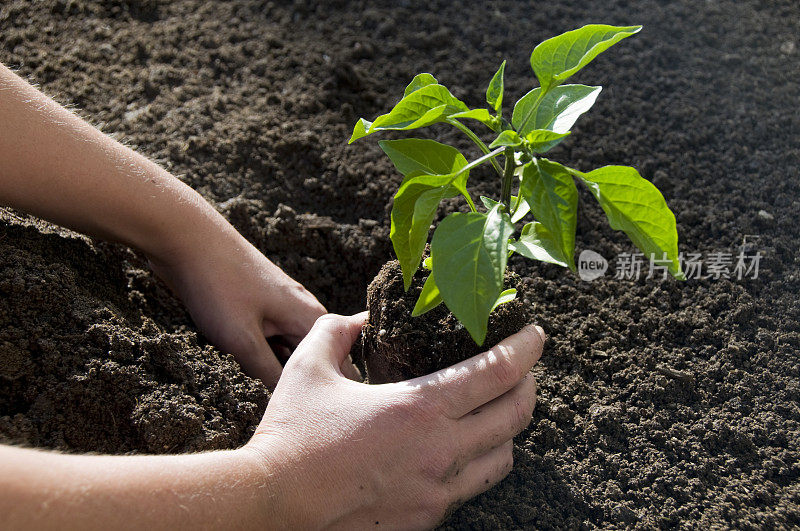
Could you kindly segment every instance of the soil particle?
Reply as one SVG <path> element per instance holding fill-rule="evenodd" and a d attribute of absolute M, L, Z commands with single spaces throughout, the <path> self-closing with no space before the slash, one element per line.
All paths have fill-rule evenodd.
<path fill-rule="evenodd" d="M 631 164 L 661 189 L 676 216 L 684 253 L 737 252 L 740 246 L 763 255 L 758 279 L 712 278 L 683 282 L 615 279 L 613 263 L 604 277 L 587 283 L 557 267 L 512 257 L 511 267 L 525 282 L 524 303 L 548 333 L 549 341 L 535 372 L 541 393 L 531 426 L 515 439 L 515 467 L 506 480 L 453 512 L 442 528 L 791 528 L 800 526 L 800 255 L 796 217 L 800 206 L 800 116 L 788 102 L 800 101 L 797 41 L 800 6 L 795 0 L 560 1 L 551 3 L 410 1 L 345 2 L 173 1 L 14 0 L 0 3 L 1 60 L 115 136 L 159 161 L 213 202 L 258 247 L 316 294 L 331 312 L 354 313 L 364 308 L 367 285 L 392 255 L 388 237 L 390 201 L 401 178 L 373 140 L 346 146 L 355 119 L 384 113 L 416 72 L 429 71 L 472 107 L 483 104 L 486 83 L 505 57 L 507 107 L 536 84 L 528 63 L 531 47 L 545 38 L 587 23 L 644 24 L 644 31 L 597 58 L 573 79 L 605 87 L 596 104 L 576 125 L 572 136 L 547 156 L 584 171 L 609 164 Z M 6 441 L 71 451 L 176 452 L 242 445 L 254 428 L 269 396 L 261 385 L 243 376 L 231 358 L 206 344 L 176 300 L 149 273 L 141 256 L 2 211 L 0 218 L 0 437 Z M 611 230 L 590 194 L 582 189 L 576 246 L 612 259 L 633 249 L 624 236 Z M 469 175 L 474 194 L 498 196 L 499 184 L 489 169 L 478 168 Z M 438 127 L 421 135 L 454 144 L 473 158 L 476 153 L 460 132 Z M 442 207 L 440 217 L 464 205 L 453 199 Z"/>

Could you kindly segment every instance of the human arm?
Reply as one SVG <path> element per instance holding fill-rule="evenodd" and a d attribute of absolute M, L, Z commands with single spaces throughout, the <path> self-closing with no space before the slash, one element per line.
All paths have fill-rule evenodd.
<path fill-rule="evenodd" d="M 196 192 L 150 160 L 105 135 L 31 86 L 4 66 L 0 64 L 0 203 L 94 236 L 121 242 L 144 251 L 155 271 L 183 300 L 201 331 L 218 346 L 234 355 L 247 372 L 273 387 L 282 369 L 264 337 L 278 336 L 291 346 L 296 345 L 325 310 L 315 297 L 260 253 Z"/>
<path fill-rule="evenodd" d="M 309 529 L 327 527 L 350 529 L 379 525 L 388 528 L 428 528 L 461 503 L 499 482 L 512 467 L 512 438 L 529 424 L 535 402 L 536 384 L 529 370 L 540 358 L 544 337 L 530 326 L 486 352 L 431 375 L 404 382 L 369 386 L 346 378 L 340 368 L 365 319 L 363 314 L 354 317 L 328 316 L 320 319 L 290 359 L 252 440 L 240 450 L 184 456 L 68 456 L 0 447 L 0 514 L 9 515 L 8 525 L 18 529 L 56 527 L 103 528 L 288 528 Z"/>

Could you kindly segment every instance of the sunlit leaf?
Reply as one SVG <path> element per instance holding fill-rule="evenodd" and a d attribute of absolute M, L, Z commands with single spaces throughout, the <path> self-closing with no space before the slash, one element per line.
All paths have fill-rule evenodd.
<path fill-rule="evenodd" d="M 591 108 L 603 87 L 598 86 L 572 85 L 564 85 L 555 88 L 543 96 L 540 88 L 534 89 L 521 98 L 515 105 L 512 117 L 512 124 L 519 134 L 524 137 L 535 130 L 545 130 L 560 134 L 568 133 L 571 128 L 580 116 Z M 559 139 L 553 141 L 558 144 Z"/>
<path fill-rule="evenodd" d="M 404 96 L 408 96 L 410 94 L 423 87 L 428 85 L 437 84 L 438 82 L 435 77 L 428 73 L 421 73 L 416 75 L 405 89 Z"/>
<path fill-rule="evenodd" d="M 562 133 L 558 133 L 543 129 L 536 129 L 525 134 L 525 141 L 530 149 L 537 153 L 545 153 L 560 142 L 565 137 L 571 134 L 569 131 Z"/>
<path fill-rule="evenodd" d="M 500 113 L 502 107 L 504 92 L 504 72 L 506 61 L 504 60 L 498 70 L 494 75 L 486 91 L 486 102 L 498 113 Z"/>
<path fill-rule="evenodd" d="M 424 314 L 433 309 L 443 302 L 438 288 L 435 283 L 433 274 L 431 272 L 428 276 L 423 286 L 423 288 L 412 312 L 412 317 L 416 317 Z"/>
<path fill-rule="evenodd" d="M 465 104 L 453 96 L 446 87 L 439 84 L 429 84 L 420 87 L 404 96 L 389 113 L 380 116 L 371 123 L 361 118 L 355 127 L 349 143 L 373 133 L 388 130 L 407 130 L 422 127 L 446 120 L 450 115 L 469 110 Z"/>
<path fill-rule="evenodd" d="M 488 110 L 479 108 L 453 114 L 448 118 L 455 119 L 473 119 L 482 123 L 494 131 L 498 125 L 498 120 L 490 114 Z"/>
<path fill-rule="evenodd" d="M 606 214 L 613 229 L 625 232 L 639 249 L 649 258 L 655 258 L 655 262 L 666 262 L 673 277 L 683 280 L 685 276 L 681 270 L 678 254 L 678 239 L 675 216 L 669 208 L 662 194 L 652 183 L 641 177 L 635 168 L 624 166 L 605 166 L 587 173 L 568 169 L 585 183 Z"/>
<path fill-rule="evenodd" d="M 560 242 L 540 223 L 535 221 L 525 225 L 522 230 L 520 237 L 516 240 L 512 240 L 509 244 L 509 249 L 527 258 L 552 263 L 566 267 L 570 266 L 570 259 L 564 255 Z"/>
<path fill-rule="evenodd" d="M 517 294 L 517 290 L 514 288 L 510 288 L 501 292 L 501 293 L 491 310 L 492 312 L 499 306 L 506 303 L 510 302 L 516 299 Z"/>
<path fill-rule="evenodd" d="M 640 31 L 643 26 L 633 26 L 621 27 L 605 25 L 591 24 L 549 39 L 536 46 L 531 55 L 530 62 L 542 88 L 546 91 L 555 86 L 560 84 L 589 63 L 598 55 L 619 41 Z"/>
<path fill-rule="evenodd" d="M 506 130 L 501 132 L 498 136 L 489 146 L 491 148 L 495 148 L 500 146 L 513 147 L 518 146 L 522 144 L 522 140 L 519 135 L 515 131 L 511 130 Z"/>

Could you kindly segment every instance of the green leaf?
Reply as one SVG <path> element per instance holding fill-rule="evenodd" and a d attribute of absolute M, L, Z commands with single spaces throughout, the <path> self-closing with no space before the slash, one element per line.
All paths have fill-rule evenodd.
<path fill-rule="evenodd" d="M 402 269 L 405 289 L 409 288 L 413 276 L 417 269 L 427 241 L 429 230 L 442 199 L 466 192 L 466 183 L 469 172 L 460 173 L 467 165 L 467 161 L 457 149 L 431 140 L 421 139 L 403 139 L 399 140 L 382 141 L 378 144 L 390 158 L 398 170 L 406 177 L 394 197 L 391 215 L 390 238 Z"/>
<path fill-rule="evenodd" d="M 621 27 L 605 25 L 591 24 L 549 39 L 536 46 L 531 55 L 530 60 L 531 66 L 537 77 L 542 88 L 546 91 L 563 82 L 590 62 L 598 55 L 621 40 L 635 34 L 641 30 L 642 26 L 633 26 Z"/>
<path fill-rule="evenodd" d="M 506 61 L 504 60 L 490 82 L 486 92 L 486 102 L 499 114 L 501 111 L 504 92 L 504 72 Z"/>
<path fill-rule="evenodd" d="M 443 300 L 449 309 L 464 326 L 478 345 L 482 345 L 486 337 L 488 317 L 502 290 L 503 278 L 508 256 L 508 240 L 514 229 L 507 215 L 497 204 L 489 213 L 452 213 L 439 224 L 433 236 L 431 246 L 431 255 L 433 259 L 433 272 Z"/>
<path fill-rule="evenodd" d="M 361 118 L 355 127 L 349 143 L 373 133 L 388 130 L 407 130 L 422 127 L 446 120 L 450 115 L 460 112 L 469 110 L 465 104 L 453 96 L 446 87 L 439 84 L 431 84 L 423 86 L 404 96 L 389 113 L 380 116 L 372 123 Z"/>
<path fill-rule="evenodd" d="M 485 196 L 480 196 L 479 198 L 487 210 L 491 210 L 496 205 L 500 204 L 499 202 Z"/>
<path fill-rule="evenodd" d="M 456 172 L 467 165 L 466 158 L 455 148 L 432 140 L 411 138 L 396 140 L 383 140 L 378 142 L 379 146 L 389 157 L 399 172 L 406 176 L 413 174 L 444 175 Z"/>
<path fill-rule="evenodd" d="M 526 215 L 531 211 L 526 201 L 521 201 L 516 210 L 511 218 L 511 223 L 516 223 L 522 219 Z M 487 210 L 491 210 L 495 205 L 499 204 L 499 202 L 485 196 L 480 196 L 481 201 Z M 517 196 L 511 195 L 511 205 L 517 205 Z"/>
<path fill-rule="evenodd" d="M 519 134 L 523 137 L 536 130 L 545 130 L 560 134 L 567 133 L 581 115 L 590 109 L 595 102 L 602 88 L 598 86 L 572 85 L 564 85 L 555 88 L 542 96 L 542 88 L 534 89 L 518 100 L 514 108 L 512 118 L 512 124 Z M 561 140 L 555 139 L 553 145 Z"/>
<path fill-rule="evenodd" d="M 517 290 L 513 287 L 503 291 L 500 295 L 490 311 L 493 311 L 502 304 L 507 303 L 512 301 L 516 298 L 517 294 Z"/>
<path fill-rule="evenodd" d="M 524 166 L 520 194 L 529 205 L 534 216 L 550 234 L 554 244 L 558 250 L 558 256 L 570 269 L 575 270 L 574 257 L 575 236 L 577 219 L 578 192 L 569 170 L 561 165 L 545 159 L 536 159 Z"/>
<path fill-rule="evenodd" d="M 495 148 L 500 146 L 513 147 L 518 146 L 522 144 L 522 138 L 518 135 L 516 131 L 510 130 L 506 130 L 501 132 L 498 136 L 489 146 L 489 148 Z"/>
<path fill-rule="evenodd" d="M 449 118 L 454 119 L 465 119 L 463 118 L 474 119 L 479 121 L 491 129 L 496 130 L 498 126 L 498 120 L 490 114 L 488 110 L 484 109 L 472 109 L 467 111 L 452 114 Z"/>
<path fill-rule="evenodd" d="M 565 256 L 558 240 L 540 223 L 535 221 L 525 225 L 522 230 L 519 239 L 513 240 L 509 243 L 509 249 L 525 257 L 536 260 L 552 263 L 566 267 L 570 266 L 570 259 Z"/>
<path fill-rule="evenodd" d="M 351 138 L 348 143 L 352 143 L 356 139 L 366 136 L 368 131 L 373 123 L 363 118 L 359 118 L 354 128 Z"/>
<path fill-rule="evenodd" d="M 423 260 L 422 266 L 427 270 L 430 271 L 432 270 L 432 261 L 430 255 Z"/>
<path fill-rule="evenodd" d="M 651 183 L 643 178 L 634 168 L 625 166 L 607 166 L 585 173 L 572 169 L 568 170 L 584 182 L 600 204 L 606 214 L 613 229 L 625 232 L 633 242 L 648 258 L 655 257 L 655 262 L 666 262 L 672 275 L 677 279 L 684 280 L 685 276 L 681 270 L 678 254 L 678 239 L 675 216 L 669 208 L 661 192 Z M 667 260 L 661 260 L 665 255 Z"/>
<path fill-rule="evenodd" d="M 428 73 L 421 73 L 416 75 L 405 89 L 404 96 L 408 96 L 410 94 L 423 87 L 428 85 L 437 84 L 438 82 L 435 77 Z"/>
<path fill-rule="evenodd" d="M 571 132 L 559 133 L 543 129 L 536 129 L 525 135 L 525 140 L 530 149 L 538 153 L 544 153 L 556 145 L 565 137 L 571 134 Z"/>
<path fill-rule="evenodd" d="M 439 186 L 413 180 L 399 189 L 394 198 L 391 214 L 391 222 L 390 237 L 394 250 L 402 269 L 405 290 L 409 289 L 413 277 L 418 267 L 427 241 L 429 230 L 442 199 L 455 196 L 460 193 L 455 187 L 445 184 Z"/>
<path fill-rule="evenodd" d="M 517 205 L 517 202 L 517 196 L 511 196 L 512 205 L 516 205 L 516 210 L 513 214 L 511 218 L 512 223 L 516 223 L 523 219 L 530 211 L 530 207 L 527 202 L 523 200 Z"/>
<path fill-rule="evenodd" d="M 431 272 L 428 276 L 423 286 L 423 288 L 412 312 L 412 317 L 416 317 L 428 312 L 442 303 L 442 298 L 439 290 L 435 283 L 433 274 Z"/>

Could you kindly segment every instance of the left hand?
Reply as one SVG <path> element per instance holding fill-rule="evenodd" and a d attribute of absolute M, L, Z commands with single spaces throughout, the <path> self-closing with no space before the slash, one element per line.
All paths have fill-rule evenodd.
<path fill-rule="evenodd" d="M 204 245 L 188 246 L 185 250 L 172 252 L 166 259 L 150 258 L 152 270 L 182 299 L 197 326 L 214 345 L 234 355 L 247 374 L 259 378 L 271 389 L 276 385 L 282 370 L 278 357 L 285 359 L 306 335 L 318 317 L 326 313 L 326 309 L 312 294 L 268 259 L 229 225 L 214 232 Z M 355 378 L 355 369 L 351 366 L 346 369 Z"/>

